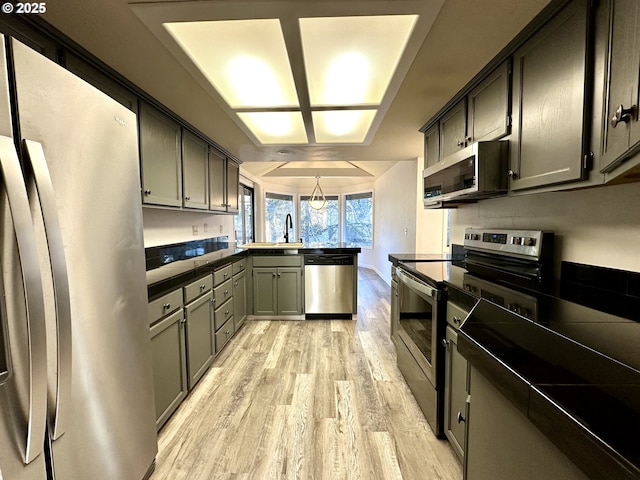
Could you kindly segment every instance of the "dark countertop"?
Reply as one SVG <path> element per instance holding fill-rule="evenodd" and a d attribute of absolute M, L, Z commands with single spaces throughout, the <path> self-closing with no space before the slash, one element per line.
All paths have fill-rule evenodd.
<path fill-rule="evenodd" d="M 148 299 L 152 300 L 183 286 L 221 267 L 250 254 L 255 255 L 285 255 L 285 249 L 279 248 L 271 249 L 267 248 L 253 249 L 247 249 L 233 246 L 185 260 L 180 260 L 146 271 Z M 311 243 L 295 248 L 300 254 L 318 254 L 325 253 L 348 254 L 359 254 L 362 248 L 343 243 L 337 244 L 315 244 Z"/>
<path fill-rule="evenodd" d="M 536 426 L 591 478 L 640 479 L 640 450 L 637 446 L 637 433 L 640 429 L 640 322 L 601 311 L 575 303 L 575 295 L 565 296 L 562 282 L 555 282 L 542 293 L 480 279 L 469 273 L 460 262 L 425 263 L 419 260 L 420 256 L 394 256 L 397 262 L 414 275 L 430 283 L 447 289 L 449 298 L 472 300 L 477 303 L 459 331 L 458 350 L 477 369 Z M 510 311 L 512 298 L 523 298 L 536 305 L 528 311 L 530 319 Z M 401 261 L 403 257 L 414 261 Z M 474 284 L 483 288 L 473 288 Z"/>

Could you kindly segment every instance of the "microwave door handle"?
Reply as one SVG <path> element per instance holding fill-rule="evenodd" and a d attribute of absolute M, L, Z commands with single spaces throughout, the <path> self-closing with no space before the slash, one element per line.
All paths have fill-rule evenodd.
<path fill-rule="evenodd" d="M 50 405 L 49 415 L 52 440 L 57 440 L 65 431 L 69 412 L 71 384 L 71 361 L 72 357 L 71 338 L 71 311 L 67 264 L 65 258 L 64 247 L 54 191 L 44 152 L 41 144 L 30 140 L 24 140 L 24 146 L 32 171 L 40 202 L 40 206 L 44 223 L 52 273 L 56 315 L 57 375 L 55 396 L 55 405 Z"/>
<path fill-rule="evenodd" d="M 5 136 L 0 136 L 0 168 L 4 181 L 17 244 L 26 304 L 26 318 L 28 329 L 29 391 L 28 419 L 25 443 L 24 460 L 27 465 L 42 453 L 45 435 L 47 407 L 47 373 L 46 334 L 43 291 L 35 235 L 27 192 L 13 139 Z"/>
<path fill-rule="evenodd" d="M 411 288 L 423 294 L 433 298 L 437 298 L 437 290 L 421 282 L 417 281 L 405 273 L 400 269 L 396 267 L 396 274 L 400 280 Z"/>

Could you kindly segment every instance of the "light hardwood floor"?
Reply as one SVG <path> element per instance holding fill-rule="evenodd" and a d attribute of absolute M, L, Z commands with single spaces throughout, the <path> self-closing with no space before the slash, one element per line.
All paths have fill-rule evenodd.
<path fill-rule="evenodd" d="M 389 287 L 373 271 L 361 268 L 359 272 L 359 302 L 357 320 L 275 321 L 248 321 L 215 361 L 212 367 L 160 432 L 156 471 L 150 480 L 207 479 L 262 479 L 461 480 L 462 469 L 447 441 L 435 439 L 396 365 L 395 350 L 389 338 Z"/>

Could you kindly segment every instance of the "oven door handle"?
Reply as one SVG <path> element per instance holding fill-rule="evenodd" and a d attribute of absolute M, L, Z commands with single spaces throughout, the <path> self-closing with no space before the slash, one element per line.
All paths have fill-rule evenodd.
<path fill-rule="evenodd" d="M 411 276 L 406 273 L 400 268 L 396 267 L 396 274 L 399 280 L 404 283 L 412 289 L 417 291 L 432 298 L 437 299 L 438 295 L 438 290 L 427 285 L 426 284 L 415 279 Z"/>

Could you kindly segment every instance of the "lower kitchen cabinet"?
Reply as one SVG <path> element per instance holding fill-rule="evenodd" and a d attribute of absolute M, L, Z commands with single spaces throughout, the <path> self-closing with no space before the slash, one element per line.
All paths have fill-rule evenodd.
<path fill-rule="evenodd" d="M 298 255 L 292 256 L 287 255 L 283 256 L 255 256 L 253 260 L 253 310 L 255 315 L 301 315 L 303 311 L 302 257 Z"/>
<path fill-rule="evenodd" d="M 525 480 L 553 479 L 572 480 L 587 480 L 587 476 L 572 462 L 515 406 L 478 370 L 470 365 L 470 407 L 467 420 L 467 451 L 465 457 L 464 480 L 510 480 L 514 479 Z"/>
<path fill-rule="evenodd" d="M 391 288 L 390 311 L 390 336 L 393 343 L 396 344 L 397 340 L 398 330 L 399 324 L 398 285 L 397 278 L 395 274 L 395 267 L 392 267 L 391 280 Z"/>
<path fill-rule="evenodd" d="M 247 316 L 246 299 L 246 271 L 242 270 L 241 272 L 233 276 L 232 282 L 233 282 L 234 327 L 234 331 L 238 331 L 243 324 Z"/>
<path fill-rule="evenodd" d="M 213 294 L 209 289 L 209 292 L 199 297 L 195 300 L 185 306 L 185 314 L 187 334 L 187 365 L 189 374 L 188 381 L 189 390 L 193 387 L 206 371 L 212 363 L 215 354 L 214 337 L 214 333 L 211 309 Z"/>
<path fill-rule="evenodd" d="M 184 316 L 181 309 L 153 325 L 150 330 L 156 415 L 156 428 L 160 429 L 186 396 L 188 391 L 187 380 L 185 333 L 183 320 Z"/>
<path fill-rule="evenodd" d="M 233 319 L 235 302 L 233 297 L 234 289 L 232 277 L 234 267 L 230 264 L 217 269 L 214 273 L 214 302 L 215 308 L 213 316 L 214 334 L 213 338 L 214 342 L 215 354 L 218 354 L 235 332 Z"/>
<path fill-rule="evenodd" d="M 465 453 L 466 410 L 468 379 L 468 361 L 457 351 L 457 330 L 468 313 L 467 309 L 463 308 L 448 300 L 446 313 L 447 323 L 444 342 L 445 348 L 445 371 L 444 410 L 445 414 L 444 423 L 445 434 L 458 458 L 463 461 Z"/>

